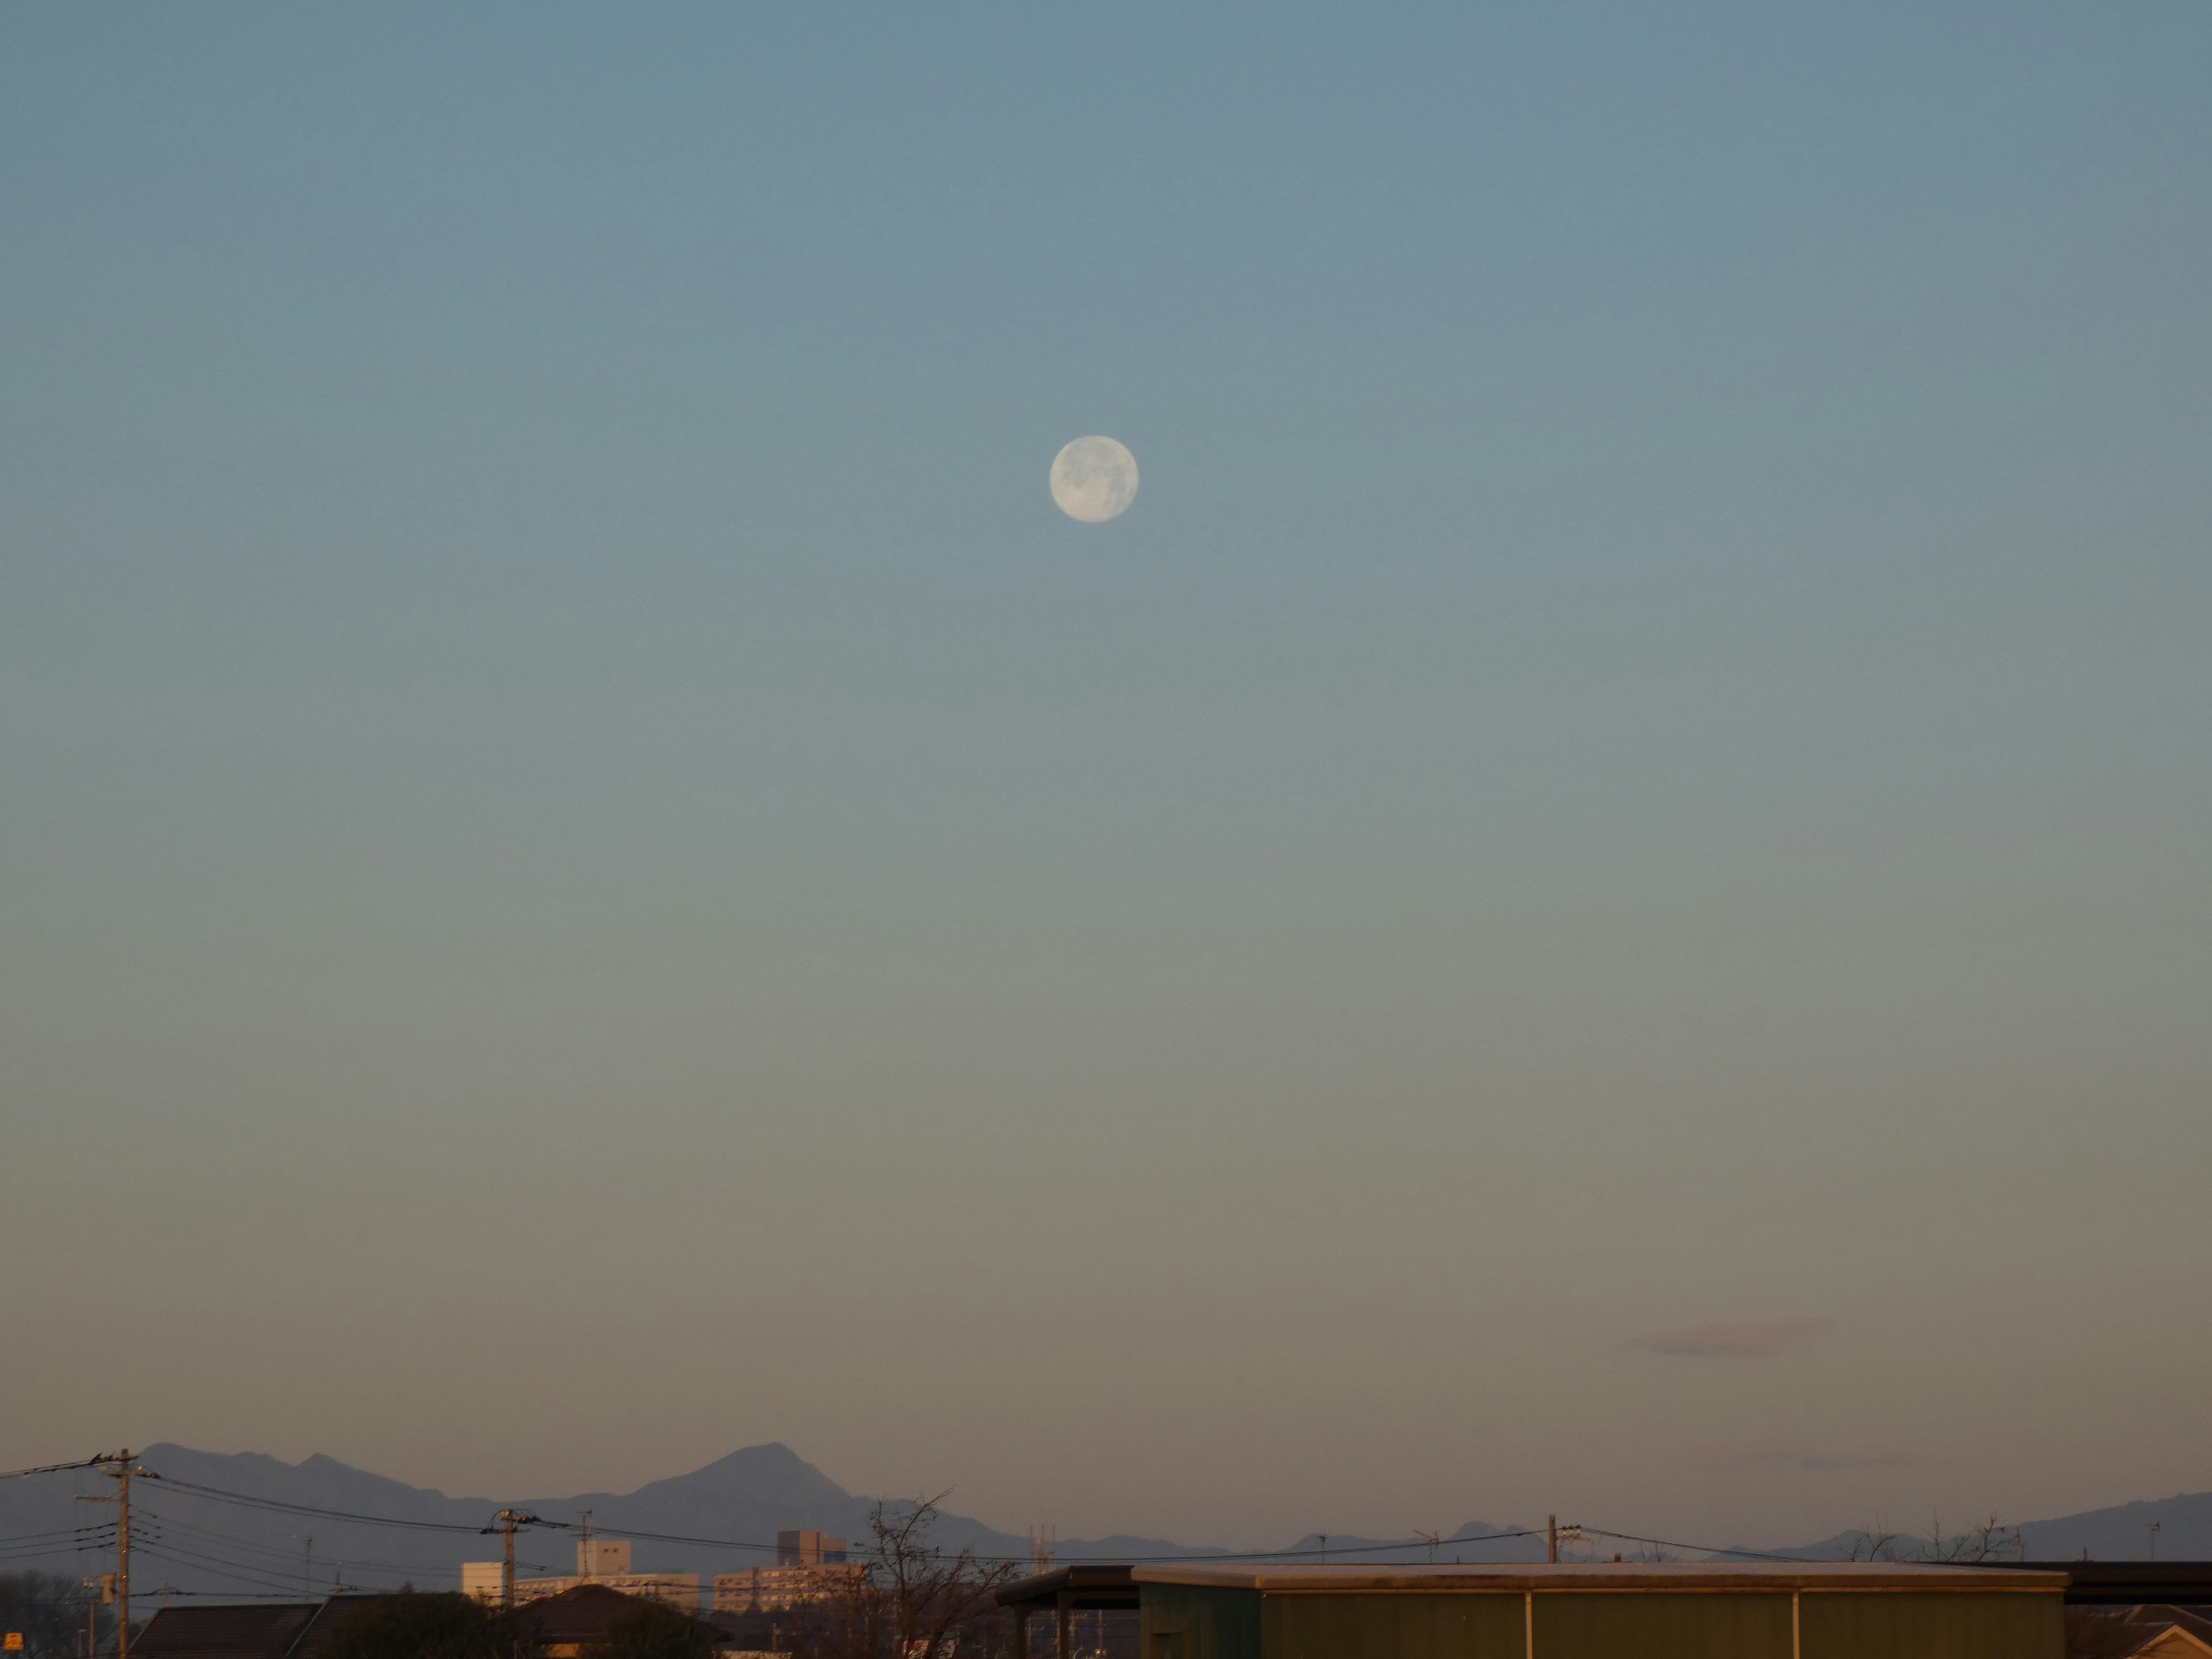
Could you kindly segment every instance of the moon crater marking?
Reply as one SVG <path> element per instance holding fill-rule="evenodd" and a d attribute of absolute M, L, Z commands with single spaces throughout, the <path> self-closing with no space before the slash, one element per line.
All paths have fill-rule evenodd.
<path fill-rule="evenodd" d="M 1054 500 L 1066 515 L 1085 523 L 1101 523 L 1119 516 L 1132 504 L 1139 490 L 1139 472 L 1133 456 L 1127 447 L 1110 437 L 1095 435 L 1079 438 L 1065 446 L 1058 453 L 1050 469 L 1049 483 Z"/>

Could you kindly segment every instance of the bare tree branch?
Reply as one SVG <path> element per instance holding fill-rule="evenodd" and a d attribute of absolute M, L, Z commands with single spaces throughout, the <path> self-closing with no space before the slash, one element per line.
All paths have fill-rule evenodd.
<path fill-rule="evenodd" d="M 951 1659 L 962 1650 L 993 1651 L 999 1645 L 994 1590 L 1018 1575 L 1016 1563 L 982 1561 L 969 1547 L 949 1553 L 933 1539 L 945 1493 L 909 1501 L 878 1499 L 871 1509 L 865 1573 L 852 1581 L 843 1595 L 819 1610 L 807 1646 L 820 1659 Z"/>

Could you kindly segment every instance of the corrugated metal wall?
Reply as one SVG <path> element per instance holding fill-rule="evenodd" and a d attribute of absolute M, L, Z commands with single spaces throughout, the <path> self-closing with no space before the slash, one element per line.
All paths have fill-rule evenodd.
<path fill-rule="evenodd" d="M 2060 1594 L 1870 1592 L 1850 1594 L 1808 1593 L 1803 1595 L 1801 1616 L 1803 1659 L 2063 1659 L 2065 1644 L 2063 1607 Z"/>
<path fill-rule="evenodd" d="M 1784 1593 L 1539 1593 L 1534 1600 L 1536 1659 L 1792 1659 L 1791 1597 Z"/>
<path fill-rule="evenodd" d="M 1261 1596 L 1257 1591 L 1147 1583 L 1141 1594 L 1142 1659 L 1261 1659 Z"/>
<path fill-rule="evenodd" d="M 1521 1594 L 1261 1594 L 1254 1590 L 1147 1584 L 1143 1590 L 1142 1659 L 1527 1659 L 1528 1641 Z M 1808 1590 L 1801 1601 L 1800 1659 L 2064 1659 L 2063 1609 L 2057 1593 L 1865 1591 L 1832 1594 Z M 1793 1659 L 1792 1601 L 1788 1592 L 1547 1592 L 1534 1599 L 1534 1659 Z"/>
<path fill-rule="evenodd" d="M 1262 1604 L 1261 1624 L 1265 1659 L 1524 1659 L 1526 1644 L 1522 1597 L 1514 1595 L 1395 1595 L 1304 1594 L 1266 1596 Z"/>

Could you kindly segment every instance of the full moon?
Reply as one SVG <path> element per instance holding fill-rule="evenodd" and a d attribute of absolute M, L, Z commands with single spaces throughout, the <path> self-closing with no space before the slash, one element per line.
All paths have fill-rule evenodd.
<path fill-rule="evenodd" d="M 1132 504 L 1139 490 L 1139 473 L 1134 457 L 1126 447 L 1110 437 L 1095 435 L 1079 438 L 1062 447 L 1050 468 L 1049 486 L 1055 502 L 1066 514 L 1085 523 L 1100 523 L 1116 518 Z"/>

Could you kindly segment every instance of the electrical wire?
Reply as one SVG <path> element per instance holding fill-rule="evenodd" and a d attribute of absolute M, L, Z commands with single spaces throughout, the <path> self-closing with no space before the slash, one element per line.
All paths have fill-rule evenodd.
<path fill-rule="evenodd" d="M 0 1472 L 0 1480 L 15 1479 L 31 1475 L 86 1468 L 117 1460 L 103 1455 L 96 1455 L 91 1457 L 76 1462 L 58 1463 L 3 1472 Z"/>
<path fill-rule="evenodd" d="M 136 1547 L 149 1556 L 176 1565 L 216 1572 L 219 1576 L 297 1595 L 302 1593 L 298 1586 L 284 1582 L 276 1575 L 259 1571 L 249 1564 L 240 1564 L 204 1555 L 176 1547 L 149 1544 Z"/>
<path fill-rule="evenodd" d="M 113 1528 L 118 1523 L 112 1521 L 88 1522 L 72 1528 L 58 1528 L 46 1532 L 9 1535 L 0 1538 L 0 1547 L 42 1540 L 70 1538 L 88 1533 Z"/>
<path fill-rule="evenodd" d="M 227 1605 L 246 1601 L 302 1601 L 295 1592 L 264 1590 L 255 1591 L 190 1589 L 168 1584 L 137 1592 L 145 1596 L 159 1596 L 166 1600 L 174 1597 L 222 1597 Z M 302 1604 L 307 1604 L 324 1598 L 308 1597 Z M 351 1593 L 353 1587 L 348 1586 L 347 1592 Z"/>
<path fill-rule="evenodd" d="M 1160 1565 L 1194 1561 L 1273 1563 L 1334 1555 L 1340 1559 L 1430 1550 L 1448 1543 L 1467 1547 L 1544 1535 L 1544 1529 L 1522 1528 L 1442 1540 L 1422 1538 L 1286 1550 L 1182 1552 L 1168 1556 L 1060 1557 L 1059 1564 Z M 141 1477 L 204 1500 L 307 1518 L 454 1535 L 480 1535 L 501 1530 L 494 1526 L 378 1516 L 234 1492 L 147 1470 Z M 107 1522 L 94 1527 L 0 1539 L 0 1559 L 58 1552 L 65 1537 L 81 1552 L 91 1541 L 106 1544 L 116 1523 Z M 1583 1534 L 1717 1557 L 1784 1562 L 1799 1558 L 1734 1547 L 1714 1547 L 1582 1525 Z M 770 1553 L 778 1546 L 758 1541 L 631 1528 L 623 1529 L 632 1540 L 696 1547 Z M 230 1546 L 272 1555 L 287 1553 L 176 1518 L 149 1511 L 156 1524 L 167 1523 Z M 0 1479 L 89 1468 L 109 1460 L 99 1457 L 11 1472 Z M 580 1530 L 579 1522 L 533 1516 L 516 1528 L 568 1532 Z M 451 1564 L 426 1564 L 418 1569 L 396 1563 L 362 1560 L 356 1565 L 403 1573 L 446 1571 Z M 977 1553 L 970 1559 L 986 1565 L 1019 1564 L 1032 1556 Z M 264 1584 L 283 1570 L 232 1562 L 222 1565 L 245 1571 L 260 1571 Z M 51 1550 L 35 1547 L 42 1540 L 55 1540 Z M 199 1558 L 216 1567 L 216 1558 Z"/>
<path fill-rule="evenodd" d="M 0 1561 L 29 1563 L 27 1570 L 37 1571 L 37 1564 L 53 1562 L 58 1552 L 49 1550 L 27 1549 L 0 1554 Z"/>
<path fill-rule="evenodd" d="M 1059 1556 L 1054 1565 L 1102 1564 L 1135 1565 L 1200 1562 L 1246 1561 L 1273 1562 L 1316 1556 L 1372 1554 L 1377 1552 L 1428 1550 L 1429 1540 L 1418 1538 L 1353 1545 L 1336 1544 L 1301 1550 L 1187 1551 L 1170 1555 L 1136 1556 L 1123 1554 L 1094 1557 Z M 628 1539 L 712 1547 L 758 1548 L 763 1547 L 708 1537 L 658 1533 L 626 1528 L 622 1534 Z M 1443 1540 L 1466 1547 L 1517 1538 L 1541 1536 L 1542 1529 L 1513 1530 Z M 978 1562 L 994 1565 L 1032 1561 L 1032 1554 L 996 1555 L 978 1553 L 970 1558 Z M 568 1522 L 545 1522 L 549 1525 L 568 1526 Z"/>
<path fill-rule="evenodd" d="M 283 1513 L 403 1528 L 457 1534 L 479 1534 L 494 1529 L 460 1523 L 379 1516 L 238 1493 L 149 1471 L 140 1478 L 159 1481 L 164 1486 L 216 1501 L 269 1510 Z M 571 1526 L 574 1523 L 547 1522 L 550 1525 Z"/>
<path fill-rule="evenodd" d="M 3 1553 L 11 1558 L 37 1558 L 82 1553 L 87 1547 L 105 1547 L 115 1542 L 114 1530 L 111 1528 L 88 1529 L 84 1533 L 68 1539 L 57 1539 L 43 1542 L 25 1542 L 7 1548 Z"/>
<path fill-rule="evenodd" d="M 281 1559 L 288 1565 L 302 1562 L 304 1552 L 299 1547 L 265 1543 L 215 1529 L 149 1506 L 142 1506 L 157 1527 L 173 1528 L 237 1548 Z M 331 1565 L 382 1570 L 401 1574 L 441 1572 L 450 1569 L 451 1562 L 404 1563 L 358 1556 L 349 1551 L 335 1550 L 331 1553 Z M 535 1571 L 550 1571 L 542 1563 L 518 1562 Z M 312 1577 L 312 1569 L 303 1567 L 303 1571 Z"/>
<path fill-rule="evenodd" d="M 166 1539 L 165 1528 L 179 1524 L 170 1519 L 158 1522 L 151 1536 L 136 1546 L 167 1559 L 179 1559 L 233 1571 L 228 1576 L 246 1575 L 240 1582 L 301 1585 L 301 1593 L 316 1595 L 322 1580 L 298 1552 L 276 1550 L 270 1547 L 201 1528 L 191 1528 L 234 1550 L 244 1549 L 283 1556 L 282 1564 L 242 1561 Z M 409 1582 L 414 1574 L 447 1571 L 451 1564 L 410 1567 L 401 1564 L 354 1562 L 354 1566 L 374 1565 L 395 1576 L 399 1582 Z M 342 1571 L 346 1563 L 333 1561 L 333 1574 Z"/>
<path fill-rule="evenodd" d="M 1654 1547 L 1702 1553 L 1708 1556 L 1740 1556 L 1753 1559 L 1778 1562 L 1796 1561 L 1802 1558 L 1777 1553 L 1723 1547 L 1713 1547 L 1626 1534 L 1595 1527 L 1582 1526 L 1580 1530 L 1587 1534 L 1624 1541 L 1638 1542 Z"/>
<path fill-rule="evenodd" d="M 482 1534 L 499 1530 L 494 1527 L 471 1528 L 464 1523 L 383 1517 L 242 1494 L 151 1472 L 146 1476 L 168 1486 L 218 1501 L 320 1518 L 453 1534 Z M 1238 1552 L 1188 1552 L 1148 1557 L 1065 1558 L 1068 1564 L 1093 1559 L 1122 1565 L 1154 1565 L 1200 1559 L 1208 1560 L 1290 1559 L 1310 1556 L 1370 1554 L 1382 1551 L 1426 1550 L 1425 1538 L 1358 1545 L 1342 1545 L 1304 1550 L 1265 1550 Z M 704 1547 L 773 1553 L 778 1547 L 770 1543 L 628 1528 L 623 1534 L 631 1540 Z M 1455 1540 L 1468 1545 L 1541 1535 L 1532 1528 L 1483 1534 L 1480 1538 Z M 562 1531 L 580 1531 L 580 1522 L 533 1516 L 528 1522 L 517 1524 Z M 995 1565 L 1032 1560 L 1030 1554 L 978 1554 L 973 1559 Z"/>

